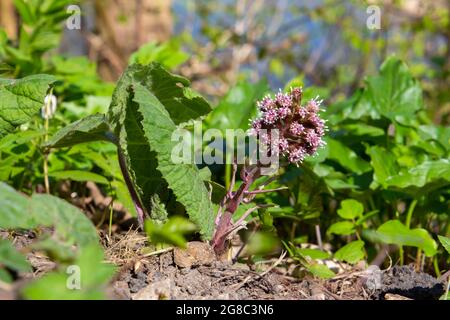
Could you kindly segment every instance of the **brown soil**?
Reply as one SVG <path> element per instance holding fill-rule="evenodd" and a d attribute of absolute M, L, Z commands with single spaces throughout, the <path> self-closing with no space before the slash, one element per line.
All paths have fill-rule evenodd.
<path fill-rule="evenodd" d="M 444 284 L 426 273 L 415 273 L 413 266 L 396 266 L 385 271 L 377 270 L 378 273 L 355 266 L 341 265 L 342 271 L 333 279 L 323 280 L 308 276 L 300 266 L 288 258 L 275 258 L 258 264 L 226 263 L 213 259 L 203 243 L 190 243 L 188 252 L 170 249 L 148 252 L 148 245 L 146 236 L 135 231 L 113 235 L 112 239 L 103 234 L 106 257 L 120 268 L 108 291 L 110 299 L 236 299 L 240 300 L 259 299 L 305 300 L 404 299 L 438 299 L 444 292 Z M 35 271 L 30 274 L 21 274 L 14 287 L 7 290 L 0 287 L 0 298 L 19 298 L 20 287 L 30 280 L 54 269 L 56 265 L 41 253 L 27 250 L 27 256 Z M 13 234 L 13 243 L 19 249 L 29 246 L 35 240 L 35 235 L 28 232 Z M 11 234 L 0 232 L 2 238 L 11 238 Z"/>

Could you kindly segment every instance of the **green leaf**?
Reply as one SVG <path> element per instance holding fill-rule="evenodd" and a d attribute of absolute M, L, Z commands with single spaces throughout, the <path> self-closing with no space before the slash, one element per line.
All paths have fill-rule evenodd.
<path fill-rule="evenodd" d="M 31 267 L 29 263 L 23 255 L 19 253 L 9 241 L 0 238 L 0 266 L 5 266 L 16 271 L 29 272 L 31 271 Z"/>
<path fill-rule="evenodd" d="M 347 131 L 348 131 L 348 133 L 353 135 L 360 136 L 379 137 L 384 135 L 384 133 L 383 129 L 373 126 L 365 124 L 362 122 L 359 123 L 342 125 L 342 128 Z"/>
<path fill-rule="evenodd" d="M 143 206 L 150 212 L 152 197 L 157 193 L 163 202 L 168 202 L 171 198 L 171 194 L 167 186 L 168 184 L 162 176 L 161 172 L 157 169 L 158 162 L 154 146 L 149 144 L 145 135 L 143 125 L 143 115 L 140 111 L 140 106 L 133 101 L 133 85 L 139 84 L 151 93 L 159 105 L 163 106 L 164 112 L 168 113 L 168 119 L 175 125 L 201 117 L 211 110 L 210 106 L 204 99 L 189 88 L 189 81 L 184 78 L 171 74 L 155 62 L 146 66 L 136 65 L 130 66 L 121 78 L 114 92 L 108 115 L 109 122 L 118 140 L 119 151 L 123 153 L 127 168 L 134 186 L 139 195 Z M 145 128 L 151 132 L 159 130 L 157 125 Z M 168 150 L 167 146 L 157 146 L 164 148 Z M 196 215 L 207 214 L 200 212 Z M 183 167 L 178 168 L 181 172 Z"/>
<path fill-rule="evenodd" d="M 218 105 L 207 117 L 206 122 L 208 127 L 218 129 L 224 132 L 227 129 L 241 129 L 245 130 L 249 128 L 249 120 L 255 117 L 257 113 L 256 101 L 262 98 L 265 93 L 268 89 L 266 82 L 259 82 L 255 84 L 246 81 L 240 83 L 231 89 Z"/>
<path fill-rule="evenodd" d="M 249 253 L 255 255 L 266 255 L 274 252 L 278 248 L 280 243 L 278 237 L 274 234 L 270 232 L 256 232 L 249 240 L 247 247 Z"/>
<path fill-rule="evenodd" d="M 311 258 L 312 259 L 321 259 L 319 260 L 327 259 L 331 256 L 330 255 L 329 253 L 318 249 L 302 248 L 298 248 L 294 251 L 297 253 L 303 256 L 307 256 Z"/>
<path fill-rule="evenodd" d="M 384 242 L 390 244 L 395 244 L 401 246 L 412 246 L 417 247 L 423 250 L 426 256 L 430 257 L 435 255 L 437 251 L 437 244 L 425 229 L 418 228 L 414 229 L 409 229 L 398 220 L 391 220 L 386 222 L 377 229 L 377 233 L 380 239 Z"/>
<path fill-rule="evenodd" d="M 95 114 L 77 121 L 63 128 L 54 135 L 44 146 L 57 148 L 68 147 L 81 143 L 96 141 L 110 141 L 107 134 L 110 130 L 105 116 L 100 114 Z"/>
<path fill-rule="evenodd" d="M 29 229 L 37 227 L 37 223 L 34 221 L 34 217 L 30 213 L 29 202 L 29 198 L 22 194 L 18 192 L 8 185 L 0 181 L 0 228 L 9 229 L 20 228 L 25 229 Z"/>
<path fill-rule="evenodd" d="M 166 222 L 168 218 L 168 213 L 164 203 L 162 203 L 158 195 L 156 194 L 152 197 L 151 202 L 151 209 L 150 216 L 153 222 L 161 224 Z"/>
<path fill-rule="evenodd" d="M 207 101 L 189 87 L 190 83 L 187 79 L 177 75 L 172 74 L 166 70 L 158 63 L 151 63 L 145 66 L 135 64 L 128 67 L 121 79 L 115 91 L 109 113 L 109 119 L 114 128 L 123 123 L 126 105 L 123 104 L 123 98 L 127 99 L 130 88 L 133 83 L 138 83 L 144 86 L 155 96 L 168 112 L 173 122 L 178 124 L 198 118 L 210 112 L 211 108 Z M 114 95 L 117 99 L 122 101 L 114 101 Z"/>
<path fill-rule="evenodd" d="M 22 294 L 26 299 L 37 300 L 96 300 L 105 299 L 104 291 L 107 284 L 115 272 L 115 267 L 109 264 L 103 262 L 103 252 L 99 245 L 91 245 L 82 249 L 78 258 L 71 267 L 76 267 L 73 269 L 68 268 L 57 272 L 52 272 L 35 281 L 23 289 Z M 79 276 L 79 289 L 68 286 L 72 284 L 72 277 L 75 281 L 77 276 Z"/>
<path fill-rule="evenodd" d="M 58 273 L 52 272 L 33 282 L 22 290 L 23 298 L 30 300 L 99 300 L 104 298 L 103 294 L 97 292 L 90 294 L 80 290 L 71 290 L 67 288 L 67 280 L 69 275 L 62 273 Z"/>
<path fill-rule="evenodd" d="M 182 248 L 186 248 L 186 240 L 184 236 L 191 233 L 196 231 L 197 227 L 192 222 L 182 217 L 176 216 L 171 218 L 163 225 L 155 223 L 150 220 L 145 220 L 145 232 L 149 235 L 151 243 L 158 244 L 167 244 L 177 246 Z"/>
<path fill-rule="evenodd" d="M 188 60 L 189 54 L 183 51 L 181 47 L 180 42 L 175 40 L 171 40 L 162 44 L 158 44 L 154 42 L 152 42 L 142 45 L 136 52 L 131 55 L 129 60 L 130 64 L 135 63 L 146 65 L 152 62 L 157 62 L 161 63 L 165 67 L 171 69 L 175 68 Z"/>
<path fill-rule="evenodd" d="M 379 213 L 379 210 L 374 210 L 372 211 L 371 211 L 366 214 L 358 219 L 355 224 L 358 226 L 361 225 L 367 220 L 378 213 Z"/>
<path fill-rule="evenodd" d="M 418 131 L 418 132 L 422 139 L 427 140 L 434 140 L 439 142 L 442 146 L 448 150 L 450 149 L 450 127 L 446 126 L 446 127 L 433 124 L 434 125 L 423 125 L 419 126 Z"/>
<path fill-rule="evenodd" d="M 102 176 L 98 174 L 86 171 L 76 170 L 67 170 L 63 171 L 49 172 L 49 176 L 57 179 L 77 181 L 83 182 L 88 181 L 90 181 L 101 184 L 109 184 L 109 180 Z"/>
<path fill-rule="evenodd" d="M 366 161 L 362 159 L 351 149 L 339 141 L 334 139 L 330 138 L 326 139 L 327 147 L 329 151 L 328 158 L 336 161 L 345 168 L 357 174 L 361 174 L 370 170 L 371 169 L 370 165 Z"/>
<path fill-rule="evenodd" d="M 336 274 L 325 265 L 323 264 L 315 264 L 311 265 L 307 265 L 305 266 L 309 272 L 311 272 L 313 275 L 323 279 L 328 279 L 333 278 Z"/>
<path fill-rule="evenodd" d="M 96 244 L 95 245 L 91 245 L 84 247 L 81 251 L 76 263 L 79 267 L 81 271 L 81 286 L 83 290 L 96 290 L 106 284 L 114 273 L 116 268 L 112 265 L 104 262 L 104 254 L 101 246 Z"/>
<path fill-rule="evenodd" d="M 72 243 L 84 246 L 94 243 L 98 243 L 97 231 L 92 223 L 78 208 L 59 198 L 50 195 L 42 194 L 34 194 L 31 199 L 31 210 L 37 224 L 49 226 L 53 225 L 55 226 L 54 237 L 62 240 L 67 243 Z"/>
<path fill-rule="evenodd" d="M 346 219 L 352 220 L 361 217 L 364 210 L 363 204 L 356 200 L 352 199 L 346 199 L 341 202 L 341 208 L 337 210 L 338 215 L 343 218 Z"/>
<path fill-rule="evenodd" d="M 439 159 L 441 160 L 430 161 L 426 161 L 419 165 L 397 175 L 387 178 L 386 183 L 388 186 L 402 189 L 408 189 L 413 194 L 429 192 L 437 188 L 444 186 L 448 186 L 450 181 L 450 161 L 447 159 Z"/>
<path fill-rule="evenodd" d="M 30 8 L 30 5 L 28 4 L 23 0 L 14 0 L 14 4 L 21 17 L 22 18 L 24 23 L 28 24 L 32 24 L 35 20 L 36 18 L 33 12 Z"/>
<path fill-rule="evenodd" d="M 205 181 L 211 181 L 211 175 L 212 175 L 211 171 L 208 167 L 204 167 L 201 169 L 199 169 L 199 174 L 202 180 Z"/>
<path fill-rule="evenodd" d="M 348 235 L 354 233 L 355 229 L 354 230 L 354 225 L 352 222 L 348 221 L 341 221 L 343 222 L 338 222 L 331 225 L 327 231 L 327 233 L 331 234 L 342 235 Z"/>
<path fill-rule="evenodd" d="M 71 244 L 85 245 L 98 242 L 98 238 L 96 230 L 91 221 L 77 208 L 71 205 L 65 201 L 54 196 L 41 194 L 34 194 L 31 199 L 17 192 L 12 188 L 4 183 L 0 183 L 0 228 L 9 229 L 32 229 L 38 226 L 54 226 L 55 229 L 53 237 Z"/>
<path fill-rule="evenodd" d="M 366 78 L 366 87 L 361 98 L 360 104 L 368 104 L 382 115 L 392 120 L 411 117 L 414 113 L 423 108 L 423 104 L 422 91 L 418 82 L 412 76 L 409 71 L 407 66 L 400 60 L 394 57 L 389 57 L 381 66 L 379 75 Z"/>
<path fill-rule="evenodd" d="M 364 242 L 360 240 L 358 240 L 349 243 L 337 251 L 334 256 L 337 260 L 347 262 L 351 264 L 354 264 L 363 259 L 365 255 L 364 248 Z"/>
<path fill-rule="evenodd" d="M 0 268 L 0 283 L 3 282 L 9 284 L 11 284 L 14 280 L 12 276 L 7 270 L 3 269 Z"/>
<path fill-rule="evenodd" d="M 450 238 L 448 237 L 446 237 L 438 235 L 438 238 L 442 245 L 449 254 L 450 254 Z"/>
<path fill-rule="evenodd" d="M 76 248 L 74 248 L 72 244 L 50 237 L 45 237 L 45 238 L 36 242 L 31 245 L 31 248 L 41 251 L 44 251 L 49 258 L 56 261 L 61 262 L 73 261 L 76 257 Z"/>
<path fill-rule="evenodd" d="M 175 164 L 171 158 L 172 151 L 177 142 L 171 140 L 172 134 L 177 128 L 164 107 L 155 96 L 144 87 L 138 84 L 134 84 L 134 100 L 139 106 L 139 112 L 143 115 L 142 124 L 145 136 L 152 150 L 156 152 L 156 156 L 158 163 L 158 171 L 162 173 L 163 178 L 167 181 L 169 187 L 174 193 L 178 200 L 185 208 L 190 218 L 196 225 L 200 227 L 200 232 L 205 239 L 209 239 L 212 235 L 214 227 L 214 217 L 208 191 L 205 186 L 199 172 L 198 168 L 193 164 Z"/>
<path fill-rule="evenodd" d="M 26 131 L 19 131 L 9 134 L 1 139 L 0 140 L 0 150 L 4 150 L 13 146 L 18 145 L 29 142 L 36 138 L 40 137 L 44 135 L 44 131 L 42 130 L 28 130 Z"/>
<path fill-rule="evenodd" d="M 39 112 L 44 103 L 44 99 L 51 84 L 55 83 L 55 78 L 51 75 L 34 75 L 15 80 L 5 79 L 0 79 L 0 138 L 11 132 L 20 125 L 29 121 L 35 114 Z"/>
<path fill-rule="evenodd" d="M 367 147 L 366 152 L 371 156 L 371 164 L 373 168 L 374 172 L 374 181 L 385 187 L 387 186 L 386 181 L 392 176 L 396 175 L 398 172 L 398 167 L 396 163 L 394 155 L 383 148 L 378 146 L 374 146 L 372 147 Z"/>

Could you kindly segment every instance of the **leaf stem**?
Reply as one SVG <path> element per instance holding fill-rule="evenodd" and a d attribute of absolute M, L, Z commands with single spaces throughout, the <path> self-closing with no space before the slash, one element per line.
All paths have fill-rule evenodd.
<path fill-rule="evenodd" d="M 441 274 L 439 267 L 437 256 L 434 256 L 433 261 L 433 265 L 436 275 L 437 279 L 438 278 L 442 275 Z"/>
<path fill-rule="evenodd" d="M 399 251 L 400 261 L 400 265 L 404 265 L 404 251 L 403 246 L 399 246 Z"/>
<path fill-rule="evenodd" d="M 411 203 L 408 210 L 406 220 L 406 227 L 409 228 L 410 228 L 411 221 L 412 215 L 417 204 L 417 199 L 414 199 Z"/>
<path fill-rule="evenodd" d="M 114 197 L 113 197 L 110 203 L 109 217 L 108 234 L 111 239 L 112 231 L 112 227 L 113 213 Z M 109 183 L 109 188 L 112 195 L 113 193 L 113 189 L 111 183 Z"/>
<path fill-rule="evenodd" d="M 227 162 L 225 166 L 225 187 L 227 191 L 230 187 L 231 179 L 231 171 L 232 165 L 230 164 L 228 159 L 227 160 Z M 228 155 L 227 157 L 228 158 Z"/>
<path fill-rule="evenodd" d="M 144 226 L 144 218 L 146 210 L 142 204 L 141 200 L 139 196 L 134 187 L 132 180 L 128 171 L 125 157 L 121 148 L 117 143 L 117 144 L 119 162 L 120 168 L 126 184 L 131 197 L 136 209 L 138 221 L 141 228 L 145 227 Z"/>
<path fill-rule="evenodd" d="M 49 121 L 51 112 L 50 107 L 52 101 L 51 97 L 53 92 L 53 88 L 51 88 L 49 94 L 46 96 L 48 97 L 47 102 L 44 107 L 44 114 L 45 118 L 44 127 L 45 131 L 44 138 L 44 143 L 48 143 Z M 43 166 L 44 174 L 44 180 L 45 190 L 47 194 L 50 194 L 49 176 L 48 173 L 48 162 L 49 150 L 45 150 L 44 153 L 44 162 Z"/>

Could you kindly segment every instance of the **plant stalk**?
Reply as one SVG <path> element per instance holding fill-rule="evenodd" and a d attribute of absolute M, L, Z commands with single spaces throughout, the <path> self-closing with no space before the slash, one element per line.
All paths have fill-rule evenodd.
<path fill-rule="evenodd" d="M 120 168 L 126 184 L 133 202 L 137 213 L 137 217 L 140 226 L 143 230 L 144 224 L 145 209 L 138 194 L 135 189 L 129 173 L 128 171 L 125 157 L 121 148 L 118 144 L 116 144 L 118 149 L 118 156 Z"/>
<path fill-rule="evenodd" d="M 418 201 L 416 200 L 418 199 L 414 199 L 411 203 L 408 210 L 406 220 L 406 227 L 409 228 L 410 228 L 412 216 L 413 213 Z"/>

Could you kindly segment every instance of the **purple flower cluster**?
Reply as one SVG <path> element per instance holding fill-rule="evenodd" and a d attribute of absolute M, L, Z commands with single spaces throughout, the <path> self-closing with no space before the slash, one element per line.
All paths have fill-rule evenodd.
<path fill-rule="evenodd" d="M 316 98 L 308 101 L 305 105 L 301 106 L 302 94 L 302 88 L 294 88 L 288 93 L 278 92 L 274 98 L 267 96 L 257 103 L 260 113 L 259 117 L 251 122 L 252 127 L 251 133 L 259 138 L 260 142 L 267 146 L 272 153 L 284 155 L 289 162 L 297 164 L 302 162 L 306 156 L 315 154 L 318 148 L 326 144 L 322 139 L 326 129 L 325 122 L 318 114 L 320 110 L 321 101 Z M 272 130 L 278 130 L 278 137 L 276 141 L 272 141 Z"/>

